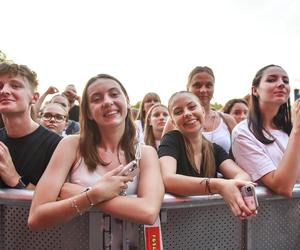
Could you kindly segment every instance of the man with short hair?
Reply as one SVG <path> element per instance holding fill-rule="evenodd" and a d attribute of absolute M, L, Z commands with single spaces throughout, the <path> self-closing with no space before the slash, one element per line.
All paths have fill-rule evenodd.
<path fill-rule="evenodd" d="M 74 84 L 70 84 L 68 85 L 67 85 L 63 93 L 67 98 L 69 102 L 70 106 L 69 113 L 69 119 L 74 121 L 79 122 L 80 107 L 77 105 L 75 103 L 76 99 L 80 106 L 80 100 L 81 102 L 80 96 L 77 95 L 77 91 L 75 86 Z"/>
<path fill-rule="evenodd" d="M 37 183 L 46 168 L 55 149 L 61 138 L 60 136 L 38 124 L 31 118 L 31 106 L 38 100 L 39 96 L 37 90 L 38 82 L 35 73 L 26 66 L 8 62 L 2 62 L 0 65 L 0 111 L 4 124 L 4 128 L 0 129 L 0 187 L 13 188 L 24 188 L 33 189 Z"/>

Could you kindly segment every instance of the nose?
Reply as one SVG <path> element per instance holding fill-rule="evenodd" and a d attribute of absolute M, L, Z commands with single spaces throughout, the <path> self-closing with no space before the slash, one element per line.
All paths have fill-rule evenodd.
<path fill-rule="evenodd" d="M 113 102 L 111 98 L 107 95 L 105 95 L 104 98 L 103 103 L 104 107 L 108 107 L 113 105 Z"/>
<path fill-rule="evenodd" d="M 191 114 L 190 110 L 186 109 L 184 109 L 184 114 L 183 112 L 184 117 L 188 117 L 192 115 Z"/>
<path fill-rule="evenodd" d="M 49 122 L 53 123 L 57 122 L 56 121 L 54 116 L 51 116 Z"/>
<path fill-rule="evenodd" d="M 3 84 L 1 90 L 0 88 L 0 93 L 3 94 L 9 94 L 10 93 L 10 89 L 8 85 L 9 84 Z"/>
<path fill-rule="evenodd" d="M 247 115 L 246 113 L 242 113 L 241 116 L 241 120 L 242 120 L 246 119 Z"/>
<path fill-rule="evenodd" d="M 284 88 L 285 84 L 283 80 L 280 78 L 277 83 L 277 86 L 280 88 Z"/>

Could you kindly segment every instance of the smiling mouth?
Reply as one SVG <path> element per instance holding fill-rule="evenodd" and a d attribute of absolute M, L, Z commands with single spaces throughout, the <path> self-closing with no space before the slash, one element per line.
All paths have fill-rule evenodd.
<path fill-rule="evenodd" d="M 113 111 L 110 111 L 105 113 L 104 116 L 105 117 L 110 117 L 115 115 L 119 113 L 119 111 L 115 111 L 117 110 Z"/>
<path fill-rule="evenodd" d="M 194 119 L 192 120 L 191 120 L 184 122 L 184 125 L 188 126 L 191 125 L 195 124 L 197 121 L 198 120 Z"/>

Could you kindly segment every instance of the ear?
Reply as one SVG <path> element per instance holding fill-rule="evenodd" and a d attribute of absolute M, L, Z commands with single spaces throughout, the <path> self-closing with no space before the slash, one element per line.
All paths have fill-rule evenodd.
<path fill-rule="evenodd" d="M 259 96 L 258 93 L 257 88 L 254 86 L 252 86 L 251 90 L 253 95 L 257 97 Z"/>
<path fill-rule="evenodd" d="M 38 101 L 40 96 L 38 92 L 34 92 L 31 100 L 30 104 L 34 104 Z"/>

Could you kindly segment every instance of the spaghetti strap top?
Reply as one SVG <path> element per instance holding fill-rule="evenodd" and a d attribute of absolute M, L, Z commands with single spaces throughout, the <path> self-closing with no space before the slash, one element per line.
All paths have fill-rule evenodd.
<path fill-rule="evenodd" d="M 104 167 L 99 164 L 93 172 L 89 171 L 87 166 L 84 161 L 82 157 L 80 157 L 73 167 L 70 172 L 69 179 L 71 183 L 79 184 L 79 185 L 87 187 L 93 186 L 109 171 Z M 134 177 L 133 182 L 128 182 L 128 189 L 127 187 L 126 192 L 128 195 L 132 194 L 136 194 L 137 192 L 138 177 Z"/>

